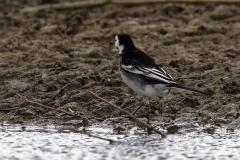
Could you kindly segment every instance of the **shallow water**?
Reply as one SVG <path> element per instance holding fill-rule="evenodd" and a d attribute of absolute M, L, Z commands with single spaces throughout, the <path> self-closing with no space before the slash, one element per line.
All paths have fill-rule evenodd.
<path fill-rule="evenodd" d="M 156 134 L 147 135 L 142 131 L 135 128 L 124 134 L 114 134 L 110 128 L 96 126 L 91 128 L 87 128 L 88 131 L 103 137 L 112 139 L 118 142 L 111 144 L 107 141 L 94 138 L 79 133 L 75 133 L 68 129 L 65 129 L 59 126 L 26 126 L 26 129 L 15 125 L 4 125 L 0 127 L 0 159 L 23 160 L 21 159 L 47 160 L 51 159 L 52 160 L 67 159 L 75 160 L 110 159 L 118 160 L 137 159 L 152 159 L 150 160 L 166 159 L 239 159 L 240 153 L 240 132 L 236 131 L 229 133 L 222 131 L 218 131 L 212 135 L 204 133 L 192 133 L 168 135 L 168 138 L 162 139 Z"/>

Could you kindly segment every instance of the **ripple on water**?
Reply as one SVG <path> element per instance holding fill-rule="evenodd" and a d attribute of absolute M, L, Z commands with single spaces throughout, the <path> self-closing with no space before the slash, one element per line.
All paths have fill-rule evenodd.
<path fill-rule="evenodd" d="M 67 158 L 72 160 L 77 159 L 89 160 L 96 159 L 112 159 L 116 160 L 139 159 L 213 159 L 239 159 L 240 153 L 240 145 L 238 141 L 240 140 L 240 133 L 237 131 L 232 133 L 218 132 L 212 135 L 201 133 L 203 134 L 191 133 L 180 135 L 169 135 L 167 139 L 160 139 L 159 135 L 153 134 L 149 135 L 141 134 L 136 134 L 122 135 L 113 134 L 109 128 L 93 127 L 88 130 L 101 136 L 117 140 L 117 143 L 111 144 L 107 141 L 101 140 L 77 133 L 72 133 L 68 131 L 61 133 L 56 130 L 54 126 L 44 127 L 35 126 L 27 127 L 27 131 L 21 131 L 21 127 L 17 126 L 16 128 L 12 127 L 1 129 L 0 136 L 0 147 L 1 145 L 0 159 L 14 159 L 18 160 L 25 159 L 32 159 L 36 160 L 49 159 L 54 160 L 65 159 Z"/>

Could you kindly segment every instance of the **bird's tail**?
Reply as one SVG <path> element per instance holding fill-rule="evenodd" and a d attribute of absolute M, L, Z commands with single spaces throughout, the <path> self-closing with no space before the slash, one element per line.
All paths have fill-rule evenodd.
<path fill-rule="evenodd" d="M 201 91 L 190 88 L 185 87 L 178 84 L 177 84 L 171 83 L 173 84 L 169 84 L 168 87 L 181 89 L 186 90 L 187 90 L 199 93 L 206 95 L 208 95 L 210 94 L 202 91 Z"/>

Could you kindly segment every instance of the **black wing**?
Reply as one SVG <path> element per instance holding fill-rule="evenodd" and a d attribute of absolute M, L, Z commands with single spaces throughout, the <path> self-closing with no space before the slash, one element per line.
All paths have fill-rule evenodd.
<path fill-rule="evenodd" d="M 166 83 L 176 83 L 172 77 L 165 71 L 157 65 L 153 59 L 140 50 L 136 48 L 132 49 L 127 49 L 123 50 L 122 55 L 122 69 L 123 69 L 129 72 L 141 75 L 147 78 L 165 82 Z"/>

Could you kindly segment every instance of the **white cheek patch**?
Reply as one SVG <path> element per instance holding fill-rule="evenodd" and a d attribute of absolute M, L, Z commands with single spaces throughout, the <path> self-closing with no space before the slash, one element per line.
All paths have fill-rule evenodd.
<path fill-rule="evenodd" d="M 123 51 L 124 47 L 123 45 L 119 45 L 119 40 L 117 36 L 115 38 L 115 47 L 119 50 L 119 54 L 122 54 L 122 49 Z"/>
<path fill-rule="evenodd" d="M 117 49 L 119 45 L 119 41 L 117 35 L 115 38 L 115 46 Z"/>

